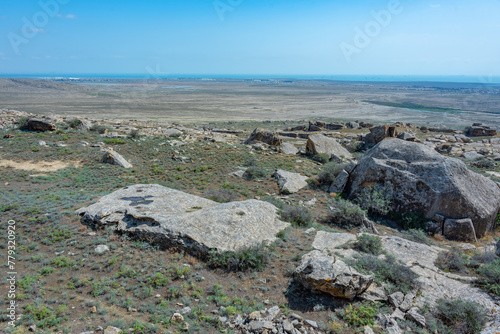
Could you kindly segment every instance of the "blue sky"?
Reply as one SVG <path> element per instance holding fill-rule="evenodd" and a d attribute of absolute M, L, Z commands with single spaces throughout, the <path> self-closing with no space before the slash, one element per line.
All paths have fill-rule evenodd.
<path fill-rule="evenodd" d="M 219 74 L 378 75 L 460 75 L 477 76 L 500 75 L 500 0 L 413 1 L 409 0 L 368 1 L 306 0 L 161 0 L 140 1 L 124 0 L 3 0 L 0 15 L 0 74 L 63 74 L 80 73 L 165 75 L 170 74 Z"/>

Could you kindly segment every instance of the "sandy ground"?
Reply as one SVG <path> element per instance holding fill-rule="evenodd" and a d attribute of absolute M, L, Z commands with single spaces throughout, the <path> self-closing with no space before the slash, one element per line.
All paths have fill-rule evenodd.
<path fill-rule="evenodd" d="M 483 122 L 500 129 L 500 86 L 487 86 L 476 84 L 403 83 L 352 83 L 328 81 L 304 81 L 282 80 L 261 81 L 251 80 L 106 80 L 74 82 L 60 82 L 25 79 L 0 79 L 0 107 L 36 113 L 81 116 L 100 119 L 104 118 L 129 120 L 133 119 L 188 123 L 253 120 L 296 120 L 323 119 L 335 121 L 359 120 L 380 123 L 401 121 L 423 125 L 462 128 L 474 122 Z M 454 112 L 436 112 L 390 107 L 372 104 L 366 101 L 374 101 L 421 104 L 427 107 L 452 108 L 459 110 Z"/>

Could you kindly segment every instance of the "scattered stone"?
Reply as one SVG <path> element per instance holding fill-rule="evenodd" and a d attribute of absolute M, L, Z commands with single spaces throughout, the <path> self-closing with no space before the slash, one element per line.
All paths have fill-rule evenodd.
<path fill-rule="evenodd" d="M 38 140 L 38 145 L 42 147 L 43 147 L 47 146 L 46 142 L 41 140 L 39 142 Z"/>
<path fill-rule="evenodd" d="M 299 265 L 294 273 L 295 279 L 308 289 L 321 291 L 330 294 L 335 297 L 345 298 L 351 300 L 366 291 L 373 281 L 373 276 L 361 274 L 341 261 L 326 255 L 319 251 L 315 250 L 303 256 Z"/>
<path fill-rule="evenodd" d="M 190 327 L 189 323 L 187 322 L 183 322 L 181 325 L 181 330 L 185 331 L 189 331 Z"/>
<path fill-rule="evenodd" d="M 273 324 L 271 321 L 252 321 L 247 325 L 247 329 L 255 332 L 265 330 L 265 329 L 270 330 L 274 329 L 274 325 Z"/>
<path fill-rule="evenodd" d="M 132 312 L 137 312 L 139 311 L 135 308 L 132 308 L 130 305 L 127 310 L 128 310 L 128 312 L 134 313 Z"/>
<path fill-rule="evenodd" d="M 335 139 L 327 137 L 323 135 L 319 134 L 315 134 L 309 136 L 306 146 L 306 154 L 313 156 L 325 153 L 329 155 L 331 160 L 338 162 L 342 162 L 348 160 L 354 160 L 352 154 L 339 144 Z"/>
<path fill-rule="evenodd" d="M 29 327 L 29 331 L 34 332 L 36 332 L 37 328 L 37 326 L 36 325 L 32 325 Z"/>
<path fill-rule="evenodd" d="M 467 160 L 478 160 L 484 158 L 484 156 L 474 151 L 469 151 L 471 152 L 466 152 L 461 155 L 461 157 Z"/>
<path fill-rule="evenodd" d="M 90 310 L 91 313 L 97 313 L 97 307 L 96 306 L 92 306 Z"/>
<path fill-rule="evenodd" d="M 497 131 L 489 126 L 479 123 L 474 123 L 471 127 L 467 129 L 467 135 L 472 137 L 473 136 L 496 136 L 497 132 Z"/>
<path fill-rule="evenodd" d="M 373 302 L 383 301 L 387 301 L 388 297 L 383 288 L 375 286 L 373 283 L 364 293 L 359 296 L 361 299 Z"/>
<path fill-rule="evenodd" d="M 101 159 L 103 163 L 107 163 L 121 166 L 122 167 L 127 169 L 133 167 L 130 163 L 123 158 L 120 154 L 115 151 L 111 149 L 108 149 Z"/>
<path fill-rule="evenodd" d="M 103 197 L 96 204 L 77 210 L 83 224 L 93 226 L 100 226 L 115 224 L 117 233 L 126 233 L 145 240 L 162 245 L 179 247 L 188 251 L 195 255 L 205 255 L 212 249 L 220 251 L 232 251 L 244 248 L 251 247 L 276 240 L 276 234 L 291 225 L 279 220 L 277 216 L 277 208 L 270 203 L 251 199 L 244 201 L 225 203 L 221 204 L 204 198 L 154 184 L 146 185 L 139 184 L 123 188 Z"/>
<path fill-rule="evenodd" d="M 262 317 L 261 313 L 259 312 L 261 311 L 255 311 L 253 312 L 248 315 L 248 319 L 253 320 L 260 320 Z"/>
<path fill-rule="evenodd" d="M 363 333 L 366 334 L 375 334 L 371 327 L 369 326 L 365 326 L 363 329 Z"/>
<path fill-rule="evenodd" d="M 293 329 L 294 331 L 294 326 L 290 321 L 286 320 L 283 323 L 283 330 L 287 333 L 292 333 Z"/>
<path fill-rule="evenodd" d="M 401 292 L 396 292 L 390 295 L 389 296 L 389 301 L 395 308 L 399 308 L 399 307 L 403 302 L 405 295 Z"/>
<path fill-rule="evenodd" d="M 392 318 L 403 321 L 405 318 L 405 313 L 398 308 L 396 308 L 394 312 L 391 315 Z"/>
<path fill-rule="evenodd" d="M 288 142 L 283 142 L 279 147 L 280 152 L 284 154 L 291 155 L 295 155 L 299 152 L 298 148 L 294 145 Z"/>
<path fill-rule="evenodd" d="M 426 327 L 426 321 L 425 317 L 418 312 L 418 308 L 416 307 L 412 307 L 406 314 L 407 318 L 413 321 L 422 327 Z"/>
<path fill-rule="evenodd" d="M 446 219 L 444 223 L 443 232 L 444 235 L 447 239 L 452 240 L 466 242 L 477 242 L 476 234 L 472 220 L 467 218 L 468 219 Z"/>
<path fill-rule="evenodd" d="M 6 134 L 2 137 L 5 139 L 15 138 L 14 137 L 14 135 L 12 134 Z"/>
<path fill-rule="evenodd" d="M 305 323 L 311 327 L 316 328 L 314 329 L 318 328 L 318 325 L 316 321 L 314 321 L 306 319 L 307 320 L 304 320 Z"/>
<path fill-rule="evenodd" d="M 164 129 L 162 130 L 163 134 L 167 136 L 168 137 L 178 137 L 182 135 L 182 132 L 176 129 L 171 128 L 169 129 Z"/>
<path fill-rule="evenodd" d="M 98 245 L 95 249 L 95 253 L 99 254 L 100 255 L 106 253 L 108 250 L 109 252 L 109 247 L 106 245 Z"/>
<path fill-rule="evenodd" d="M 90 147 L 104 147 L 105 145 L 105 143 L 103 142 L 96 142 L 98 143 L 94 143 L 90 144 Z"/>
<path fill-rule="evenodd" d="M 173 313 L 170 319 L 171 322 L 176 323 L 183 322 L 184 320 L 184 318 L 182 314 L 175 312 L 177 313 Z"/>
<path fill-rule="evenodd" d="M 279 187 L 281 193 L 286 194 L 292 194 L 309 185 L 306 181 L 307 177 L 297 173 L 294 173 L 282 170 L 276 170 L 273 176 L 277 179 Z"/>
<path fill-rule="evenodd" d="M 26 123 L 23 127 L 23 129 L 30 131 L 37 131 L 41 132 L 52 131 L 56 130 L 56 126 L 48 121 L 40 119 L 30 118 L 26 121 Z"/>
<path fill-rule="evenodd" d="M 189 307 L 184 307 L 180 312 L 181 314 L 185 314 L 191 312 L 191 308 L 188 306 Z"/>
<path fill-rule="evenodd" d="M 338 175 L 331 185 L 328 191 L 331 193 L 342 193 L 347 183 L 349 178 L 349 174 L 346 170 L 342 170 Z"/>
<path fill-rule="evenodd" d="M 271 146 L 281 146 L 283 143 L 282 139 L 279 136 L 276 132 L 272 132 L 265 130 L 261 128 L 256 128 L 249 137 L 244 143 L 244 144 L 249 145 L 253 144 L 257 142 L 261 142 Z"/>
<path fill-rule="evenodd" d="M 394 139 L 386 139 L 377 145 L 362 158 L 350 176 L 346 191 L 351 199 L 357 197 L 366 187 L 378 184 L 387 188 L 394 196 L 394 204 L 400 211 L 415 212 L 429 218 L 438 213 L 447 217 L 467 217 L 472 220 L 477 237 L 482 237 L 493 228 L 500 205 L 500 189 L 495 182 L 483 176 L 469 170 L 463 162 L 457 159 L 444 157 L 429 147 L 416 143 Z"/>

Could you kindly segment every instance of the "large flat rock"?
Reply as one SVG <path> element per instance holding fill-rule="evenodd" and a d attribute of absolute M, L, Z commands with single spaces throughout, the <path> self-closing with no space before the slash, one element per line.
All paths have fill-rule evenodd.
<path fill-rule="evenodd" d="M 141 184 L 123 188 L 103 197 L 96 204 L 80 209 L 76 212 L 82 216 L 81 220 L 83 224 L 100 226 L 112 224 L 116 226 L 117 231 L 127 233 L 132 236 L 168 247 L 173 246 L 182 248 L 194 254 L 204 256 L 209 250 L 214 249 L 220 251 L 232 251 L 274 241 L 278 232 L 290 225 L 279 220 L 276 213 L 277 208 L 271 204 L 263 201 L 251 200 L 221 204 L 207 199 L 158 185 L 148 185 Z"/>

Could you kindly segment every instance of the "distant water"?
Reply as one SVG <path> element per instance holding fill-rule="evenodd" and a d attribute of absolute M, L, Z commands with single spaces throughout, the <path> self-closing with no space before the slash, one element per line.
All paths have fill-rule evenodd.
<path fill-rule="evenodd" d="M 75 80 L 92 78 L 97 79 L 143 79 L 147 80 L 164 79 L 259 79 L 268 80 L 277 79 L 300 80 L 324 80 L 354 82 L 436 82 L 459 83 L 496 84 L 500 84 L 500 76 L 433 76 L 411 75 L 251 75 L 201 74 L 179 74 L 154 77 L 143 74 L 74 74 L 0 74 L 0 77 L 17 78 L 30 78 L 54 80 Z M 96 83 L 86 83 L 89 84 L 98 84 Z"/>

